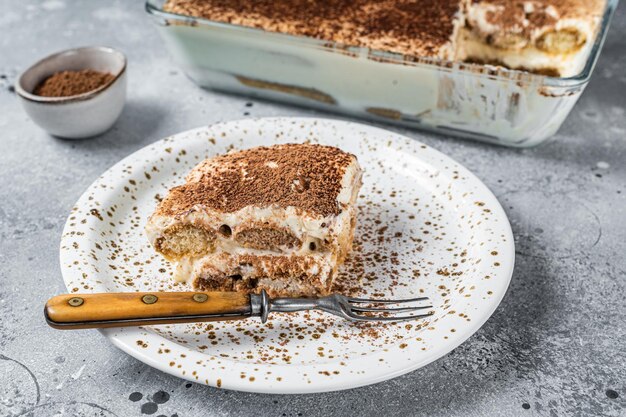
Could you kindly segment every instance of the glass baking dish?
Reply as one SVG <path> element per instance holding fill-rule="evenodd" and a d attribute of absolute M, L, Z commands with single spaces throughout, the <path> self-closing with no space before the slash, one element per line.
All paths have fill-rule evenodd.
<path fill-rule="evenodd" d="M 610 21 L 618 0 L 608 0 L 600 28 L 581 74 L 566 78 L 544 76 L 487 65 L 470 64 L 406 56 L 366 48 L 346 46 L 333 42 L 272 32 L 165 12 L 162 8 L 164 0 L 147 0 L 146 9 L 158 25 L 159 31 L 173 57 L 191 79 L 201 86 L 227 92 L 276 100 L 382 121 L 510 146 L 527 147 L 544 142 L 558 130 L 588 83 L 606 35 Z"/>

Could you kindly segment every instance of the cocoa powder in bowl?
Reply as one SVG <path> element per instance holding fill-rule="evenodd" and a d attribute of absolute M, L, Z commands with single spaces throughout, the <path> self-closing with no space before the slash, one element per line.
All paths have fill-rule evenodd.
<path fill-rule="evenodd" d="M 89 92 L 95 90 L 112 82 L 115 77 L 109 73 L 101 72 L 89 69 L 74 71 L 64 71 L 58 72 L 48 77 L 35 88 L 34 94 L 46 97 L 65 97 L 77 95 Z"/>

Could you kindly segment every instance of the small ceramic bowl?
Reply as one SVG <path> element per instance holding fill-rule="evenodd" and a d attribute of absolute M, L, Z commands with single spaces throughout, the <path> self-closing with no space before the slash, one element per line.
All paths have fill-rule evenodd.
<path fill-rule="evenodd" d="M 101 134 L 111 128 L 121 113 L 125 102 L 126 92 L 126 57 L 120 52 L 108 47 L 85 47 L 68 50 L 51 55 L 41 60 L 25 71 L 18 77 L 15 88 L 25 111 L 35 123 L 52 135 L 72 139 L 85 138 Z M 59 71 L 90 69 L 113 74 L 114 78 L 112 82 L 97 89 L 82 94 L 65 97 L 44 97 L 33 94 L 36 87 L 48 77 Z"/>

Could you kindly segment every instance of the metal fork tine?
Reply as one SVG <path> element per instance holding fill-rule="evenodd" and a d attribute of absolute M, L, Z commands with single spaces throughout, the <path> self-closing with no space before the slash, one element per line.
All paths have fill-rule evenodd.
<path fill-rule="evenodd" d="M 433 308 L 433 305 L 427 306 L 416 306 L 412 307 L 390 308 L 383 308 L 361 307 L 351 307 L 351 311 L 362 312 L 369 312 L 388 313 L 392 313 L 407 312 L 426 309 Z"/>
<path fill-rule="evenodd" d="M 387 317 L 371 317 L 354 314 L 349 314 L 349 317 L 356 321 L 378 321 L 393 322 L 413 320 L 420 319 L 432 316 L 434 313 L 428 313 L 426 314 L 417 315 L 409 316 Z"/>
<path fill-rule="evenodd" d="M 433 315 L 433 309 L 425 314 L 397 316 L 391 316 L 395 313 L 408 313 L 426 309 L 432 309 L 433 305 L 409 305 L 390 307 L 389 304 L 398 304 L 429 300 L 429 297 L 418 297 L 409 299 L 391 300 L 382 300 L 347 297 L 337 293 L 319 298 L 291 298 L 285 297 L 271 299 L 264 289 L 260 294 L 250 294 L 251 314 L 260 316 L 263 323 L 265 323 L 270 312 L 294 312 L 310 310 L 320 310 L 348 320 L 367 322 L 377 321 L 382 322 L 393 322 L 422 319 Z M 358 303 L 371 304 L 384 304 L 377 307 L 362 305 L 354 305 Z"/>
<path fill-rule="evenodd" d="M 373 299 L 369 299 L 357 298 L 347 297 L 347 300 L 352 303 L 360 303 L 383 304 L 391 304 L 404 303 L 421 301 L 425 301 L 429 299 L 428 297 L 422 297 L 407 299 L 387 300 Z"/>

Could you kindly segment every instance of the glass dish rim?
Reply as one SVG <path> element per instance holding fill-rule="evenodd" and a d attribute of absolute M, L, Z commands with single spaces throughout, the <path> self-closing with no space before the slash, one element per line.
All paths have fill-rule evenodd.
<path fill-rule="evenodd" d="M 436 58 L 412 57 L 415 61 L 407 60 L 407 57 L 400 54 L 366 47 L 352 46 L 333 41 L 283 33 L 267 31 L 263 29 L 215 21 L 208 19 L 173 13 L 163 10 L 156 2 L 163 3 L 163 0 L 145 0 L 145 11 L 152 16 L 170 20 L 180 21 L 188 25 L 198 25 L 233 30 L 243 33 L 269 35 L 283 38 L 306 45 L 325 49 L 330 52 L 343 51 L 352 51 L 359 56 L 367 56 L 367 59 L 377 58 L 386 63 L 393 63 L 403 65 L 416 65 L 428 66 L 438 70 L 453 70 L 470 73 L 477 77 L 487 76 L 488 78 L 503 81 L 519 81 L 519 78 L 540 80 L 542 85 L 548 87 L 575 87 L 588 83 L 607 35 L 611 19 L 620 0 L 606 0 L 606 4 L 599 29 L 584 66 L 579 74 L 568 77 L 558 77 L 536 74 L 525 71 L 507 69 L 500 67 L 451 61 Z M 497 69 L 495 72 L 483 70 L 492 68 Z M 468 71 L 472 68 L 477 70 L 481 67 L 482 71 Z"/>

